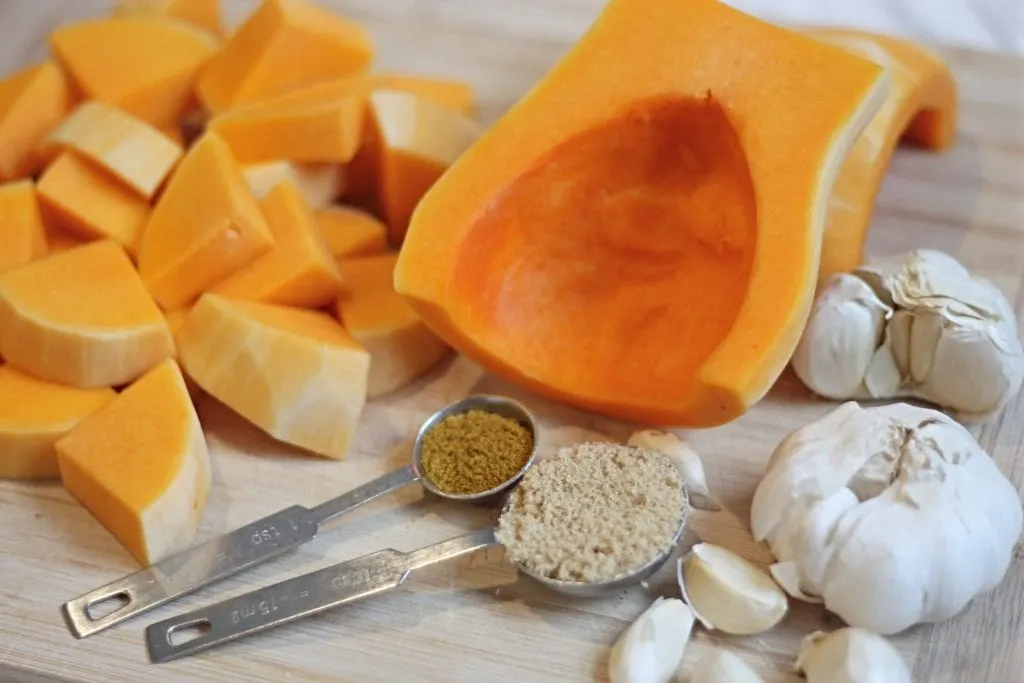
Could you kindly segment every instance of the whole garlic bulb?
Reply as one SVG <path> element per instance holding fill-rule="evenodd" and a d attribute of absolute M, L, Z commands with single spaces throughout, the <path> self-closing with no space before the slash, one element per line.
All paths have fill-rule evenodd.
<path fill-rule="evenodd" d="M 797 672 L 805 675 L 809 683 L 911 683 L 910 673 L 898 651 L 884 638 L 872 632 L 857 628 L 844 628 L 831 633 L 816 632 L 804 638 L 796 664 Z"/>
<path fill-rule="evenodd" d="M 791 432 L 774 450 L 752 501 L 751 520 L 755 540 L 766 540 L 777 561 L 770 572 L 792 597 L 821 602 L 848 623 L 886 635 L 922 622 L 938 622 L 954 616 L 976 595 L 996 587 L 1008 569 L 1014 545 L 1021 534 L 1024 512 L 1016 489 L 966 429 L 942 413 L 901 403 L 866 409 L 847 401 L 822 419 Z"/>
<path fill-rule="evenodd" d="M 924 249 L 876 260 L 852 273 L 834 275 L 816 301 L 791 362 L 796 374 L 813 392 L 833 399 L 854 399 L 912 397 L 922 399 L 969 416 L 983 416 L 1001 408 L 1020 389 L 1024 376 L 1024 354 L 1012 310 L 1005 296 L 987 280 L 973 277 L 959 262 L 942 252 Z"/>

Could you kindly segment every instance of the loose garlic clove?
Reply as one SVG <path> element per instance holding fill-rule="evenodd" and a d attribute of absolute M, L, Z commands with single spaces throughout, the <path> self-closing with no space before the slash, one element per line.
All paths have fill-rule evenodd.
<path fill-rule="evenodd" d="M 773 564 L 769 568 L 769 572 L 775 581 L 789 596 L 802 601 L 815 604 L 819 604 L 823 602 L 820 597 L 809 595 L 803 591 L 800 585 L 800 568 L 793 562 L 778 562 Z"/>
<path fill-rule="evenodd" d="M 848 627 L 830 633 L 816 632 L 804 638 L 795 667 L 798 672 L 806 676 L 808 683 L 911 683 L 910 673 L 898 651 L 884 638 L 872 632 L 860 628 Z"/>
<path fill-rule="evenodd" d="M 706 543 L 701 543 L 694 546 L 688 554 L 679 560 L 677 567 L 677 577 L 683 597 L 690 606 L 696 618 L 709 630 L 717 629 L 733 635 L 752 635 L 768 630 L 781 621 L 788 611 L 787 596 L 769 575 L 742 557 L 722 547 Z"/>
<path fill-rule="evenodd" d="M 891 310 L 864 281 L 852 275 L 840 274 L 831 279 L 828 287 L 816 301 L 801 338 L 791 360 L 792 366 L 799 379 L 816 394 L 831 398 L 846 398 L 856 392 L 882 339 L 886 320 Z"/>
<path fill-rule="evenodd" d="M 640 615 L 618 639 L 611 649 L 609 656 L 609 678 L 611 683 L 667 683 L 674 680 L 692 631 L 694 617 L 690 608 L 678 598 L 658 598 L 645 612 Z"/>
<path fill-rule="evenodd" d="M 764 683 L 763 679 L 741 659 L 737 656 L 727 651 L 714 650 L 703 656 L 698 662 L 690 678 L 690 683 Z"/>
<path fill-rule="evenodd" d="M 686 483 L 691 505 L 696 509 L 712 511 L 720 509 L 710 492 L 701 460 L 695 450 L 675 435 L 655 430 L 644 430 L 633 433 L 626 445 L 642 448 L 663 454 L 673 462 Z"/>

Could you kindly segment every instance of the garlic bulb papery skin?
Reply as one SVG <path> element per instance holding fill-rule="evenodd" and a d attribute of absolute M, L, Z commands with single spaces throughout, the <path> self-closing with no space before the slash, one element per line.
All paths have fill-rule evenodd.
<path fill-rule="evenodd" d="M 691 506 L 698 509 L 712 511 L 720 509 L 710 492 L 701 460 L 696 451 L 674 434 L 648 429 L 636 432 L 630 436 L 627 445 L 641 448 L 663 454 L 673 462 L 686 483 Z"/>
<path fill-rule="evenodd" d="M 809 683 L 911 683 L 910 671 L 899 653 L 885 638 L 866 630 L 857 628 L 844 628 L 830 633 L 816 632 L 803 639 L 801 651 L 796 663 L 797 672 L 805 675 Z"/>
<path fill-rule="evenodd" d="M 736 553 L 710 543 L 699 543 L 677 562 L 677 578 L 683 598 L 691 608 L 695 617 L 709 630 L 718 630 L 735 635 L 751 635 L 761 633 L 773 627 L 783 619 L 788 611 L 788 600 L 785 593 L 766 572 Z"/>
<path fill-rule="evenodd" d="M 983 417 L 999 409 L 1019 391 L 1024 378 L 1024 354 L 1012 308 L 1004 295 L 991 282 L 973 276 L 951 256 L 934 250 L 925 249 L 875 260 L 852 273 L 833 276 L 816 300 L 791 362 L 795 372 L 804 384 L 814 392 L 833 399 L 917 398 L 955 411 L 966 418 Z"/>
<path fill-rule="evenodd" d="M 737 656 L 727 651 L 715 650 L 706 654 L 697 662 L 690 679 L 690 683 L 764 683 L 763 679 L 741 659 Z"/>
<path fill-rule="evenodd" d="M 942 621 L 958 614 L 973 597 L 994 588 L 1007 572 L 1024 517 L 1019 493 L 964 427 L 940 412 L 901 403 L 866 409 L 847 401 L 822 419 L 791 432 L 774 450 L 752 501 L 751 526 L 756 541 L 766 541 L 777 561 L 771 572 L 793 598 L 819 600 L 848 624 L 883 634 L 897 633 L 917 623 Z"/>
<path fill-rule="evenodd" d="M 618 637 L 610 652 L 608 664 L 610 683 L 667 683 L 674 680 L 692 632 L 694 617 L 689 607 L 678 598 L 659 598 Z"/>

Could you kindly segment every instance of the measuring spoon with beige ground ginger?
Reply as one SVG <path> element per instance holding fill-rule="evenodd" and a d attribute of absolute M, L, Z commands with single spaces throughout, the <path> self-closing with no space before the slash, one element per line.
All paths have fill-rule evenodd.
<path fill-rule="evenodd" d="M 151 662 L 160 663 L 183 657 L 309 616 L 395 589 L 416 571 L 493 545 L 503 545 L 518 571 L 556 592 L 575 597 L 594 597 L 644 581 L 663 566 L 679 544 L 685 528 L 689 506 L 685 482 L 665 455 L 617 444 L 587 443 L 564 449 L 529 474 L 507 502 L 496 527 L 475 531 L 408 552 L 386 549 L 274 584 L 147 626 L 146 639 Z M 552 506 L 572 510 L 570 522 L 547 513 Z M 607 518 L 619 519 L 625 523 L 608 527 Z"/>
<path fill-rule="evenodd" d="M 321 525 L 381 496 L 413 483 L 419 483 L 432 493 L 443 498 L 465 501 L 486 499 L 500 494 L 516 484 L 533 461 L 536 451 L 536 425 L 530 413 L 518 402 L 500 396 L 475 395 L 453 403 L 433 414 L 420 428 L 414 444 L 411 464 L 312 508 L 295 505 L 255 521 L 226 534 L 161 560 L 148 567 L 98 588 L 64 604 L 61 609 L 70 631 L 78 638 L 86 637 L 283 554 L 313 539 Z M 428 434 L 447 419 L 480 411 L 505 418 L 527 433 L 517 442 L 526 445 L 510 476 L 500 476 L 493 488 L 475 491 L 457 479 L 455 490 L 442 490 L 424 471 L 425 442 L 429 444 Z M 115 603 L 113 611 L 94 617 L 90 610 L 99 611 L 100 603 Z M 488 477 L 470 477 L 469 484 L 486 482 Z M 441 460 L 438 468 L 441 474 L 448 463 Z M 479 429 L 468 435 L 479 439 Z M 445 482 L 447 477 L 441 476 L 435 480 Z"/>

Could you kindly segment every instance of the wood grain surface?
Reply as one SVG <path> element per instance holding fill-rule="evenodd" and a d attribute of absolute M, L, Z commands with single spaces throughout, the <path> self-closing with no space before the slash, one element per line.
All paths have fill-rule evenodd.
<path fill-rule="evenodd" d="M 607 651 L 617 635 L 659 594 L 677 594 L 671 569 L 666 568 L 649 584 L 610 598 L 582 601 L 559 597 L 517 577 L 499 551 L 485 552 L 416 577 L 398 592 L 312 618 L 193 657 L 158 666 L 149 664 L 141 635 L 146 623 L 379 548 L 412 549 L 490 523 L 496 511 L 434 500 L 409 487 L 332 524 L 300 551 L 85 640 L 74 640 L 57 611 L 64 601 L 138 568 L 117 542 L 57 484 L 26 485 L 0 481 L 0 681 L 270 682 L 481 681 L 520 680 L 533 683 L 604 680 Z M 961 50 L 942 50 L 955 69 L 963 96 L 958 146 L 943 156 L 900 150 L 879 199 L 870 244 L 872 254 L 928 246 L 945 250 L 999 284 L 1024 319 L 1024 60 Z M 276 444 L 211 399 L 198 402 L 214 462 L 214 484 L 201 530 L 202 540 L 294 503 L 314 505 L 406 462 L 414 431 L 432 411 L 471 392 L 496 392 L 520 398 L 542 419 L 542 450 L 585 439 L 625 439 L 634 427 L 544 401 L 502 383 L 462 358 L 455 358 L 404 392 L 368 404 L 352 456 L 342 463 L 318 459 Z M 465 78 L 478 89 L 484 119 L 491 122 L 532 85 L 586 27 L 601 7 L 596 0 L 352 0 L 329 3 L 370 26 L 379 45 L 379 67 Z M 835 405 L 812 398 L 787 371 L 767 398 L 743 418 L 723 427 L 684 434 L 704 457 L 711 484 L 730 512 L 696 516 L 692 527 L 700 536 L 763 562 L 767 558 L 746 530 L 749 501 L 769 453 L 786 432 L 831 410 Z M 1008 577 L 994 593 L 977 599 L 959 617 L 938 626 L 917 628 L 893 640 L 913 665 L 915 681 L 926 683 L 1012 683 L 1024 681 L 1024 560 L 1018 555 Z M 813 630 L 839 627 L 839 622 L 816 607 L 796 603 L 783 625 L 758 637 L 734 638 L 699 630 L 686 653 L 683 676 L 710 647 L 737 652 L 771 682 L 797 681 L 790 668 L 801 636 Z M 47 32 L 61 22 L 106 12 L 108 4 L 94 0 L 10 0 L 0 3 L 0 74 L 45 56 Z M 1018 398 L 998 419 L 972 429 L 1016 484 L 1024 484 L 1024 402 Z M 228 3 L 232 22 L 256 5 L 253 1 Z"/>

